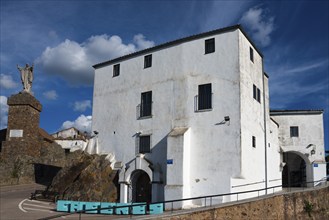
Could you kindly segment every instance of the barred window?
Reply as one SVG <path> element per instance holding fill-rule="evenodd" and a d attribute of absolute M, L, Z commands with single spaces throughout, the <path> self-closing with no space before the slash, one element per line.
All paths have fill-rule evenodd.
<path fill-rule="evenodd" d="M 212 92 L 211 83 L 207 84 L 199 85 L 198 88 L 198 110 L 201 110 L 212 109 Z"/>
<path fill-rule="evenodd" d="M 148 91 L 141 94 L 141 98 L 140 111 L 140 117 L 152 116 L 152 91 Z"/>
<path fill-rule="evenodd" d="M 150 135 L 146 135 L 148 136 L 139 136 L 139 153 L 150 153 Z"/>

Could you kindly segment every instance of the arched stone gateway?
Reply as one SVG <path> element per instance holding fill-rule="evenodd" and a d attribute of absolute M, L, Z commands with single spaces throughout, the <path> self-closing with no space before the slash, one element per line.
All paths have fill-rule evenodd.
<path fill-rule="evenodd" d="M 285 166 L 283 167 L 282 176 L 282 183 L 283 187 L 306 187 L 308 182 L 313 180 L 312 176 L 312 168 L 311 170 L 312 165 L 308 159 L 298 152 L 290 151 L 288 152 L 284 152 L 283 155 L 283 159 L 285 163 Z"/>
<path fill-rule="evenodd" d="M 152 164 L 151 162 L 144 158 L 144 155 L 137 155 L 135 158 L 121 168 L 119 173 L 120 193 L 120 202 L 126 203 L 131 202 L 153 202 L 163 200 L 163 184 L 161 180 L 161 171 L 157 166 Z"/>
<path fill-rule="evenodd" d="M 147 173 L 141 170 L 137 170 L 132 174 L 131 178 L 132 192 L 132 202 L 151 202 L 152 198 L 152 186 L 151 181 Z"/>

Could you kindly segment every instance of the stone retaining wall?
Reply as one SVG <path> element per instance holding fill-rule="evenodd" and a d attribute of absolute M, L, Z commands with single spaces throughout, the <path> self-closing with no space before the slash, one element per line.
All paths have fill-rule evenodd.
<path fill-rule="evenodd" d="M 205 209 L 201 211 L 192 212 L 181 214 L 177 214 L 170 216 L 157 217 L 156 219 L 185 220 L 203 220 L 215 219 L 226 220 L 233 219 L 231 220 L 242 219 L 276 219 L 280 220 L 283 219 L 287 220 L 298 219 L 302 220 L 307 219 L 314 219 L 318 220 L 329 219 L 329 186 L 319 189 L 300 192 L 289 193 L 270 197 L 271 198 L 259 199 L 239 204 L 224 206 L 226 207 L 221 207 Z"/>

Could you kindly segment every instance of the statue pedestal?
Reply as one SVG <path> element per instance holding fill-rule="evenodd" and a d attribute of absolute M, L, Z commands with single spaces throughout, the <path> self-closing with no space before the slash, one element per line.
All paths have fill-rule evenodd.
<path fill-rule="evenodd" d="M 42 146 L 40 144 L 39 124 L 40 120 L 40 113 L 42 109 L 42 106 L 38 100 L 29 93 L 23 92 L 12 96 L 8 98 L 7 104 L 9 105 L 8 116 L 8 124 L 6 138 L 2 145 L 2 151 L 1 153 L 3 157 L 11 158 L 12 156 L 19 155 L 28 155 L 34 157 L 40 156 L 40 150 Z"/>

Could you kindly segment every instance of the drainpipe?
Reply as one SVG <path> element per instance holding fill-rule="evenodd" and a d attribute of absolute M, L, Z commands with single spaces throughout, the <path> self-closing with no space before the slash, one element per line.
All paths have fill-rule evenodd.
<path fill-rule="evenodd" d="M 262 71 L 263 95 L 263 99 L 264 117 L 264 138 L 265 156 L 265 194 L 267 194 L 267 161 L 267 134 L 266 117 L 266 108 L 265 87 L 265 80 L 264 65 L 263 58 L 262 61 Z"/>

